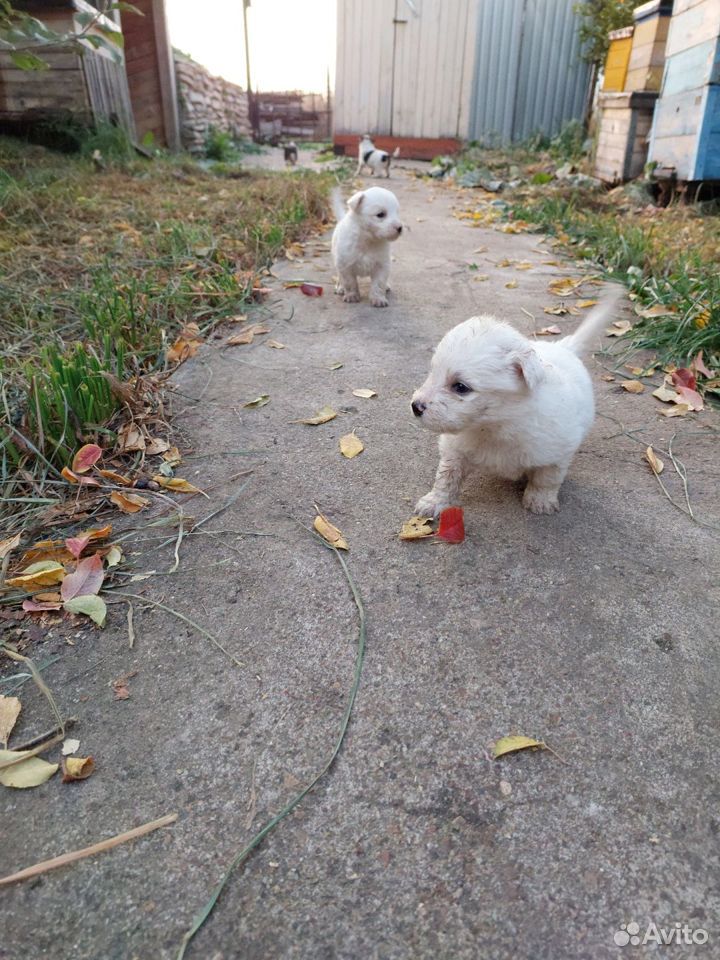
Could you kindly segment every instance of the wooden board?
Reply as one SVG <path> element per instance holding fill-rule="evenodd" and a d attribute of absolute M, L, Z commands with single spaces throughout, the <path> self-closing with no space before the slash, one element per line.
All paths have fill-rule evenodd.
<path fill-rule="evenodd" d="M 692 47 L 718 37 L 720 33 L 720 0 L 700 0 L 702 1 L 684 11 L 676 14 L 672 17 L 666 47 L 666 56 L 671 57 Z"/>
<path fill-rule="evenodd" d="M 619 92 L 625 90 L 625 81 L 631 53 L 633 40 L 632 36 L 626 38 L 611 40 L 605 64 L 604 78 L 602 92 Z"/>

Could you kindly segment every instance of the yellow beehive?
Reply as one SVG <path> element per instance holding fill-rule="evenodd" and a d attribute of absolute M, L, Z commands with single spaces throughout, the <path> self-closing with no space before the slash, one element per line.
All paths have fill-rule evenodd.
<path fill-rule="evenodd" d="M 604 69 L 603 92 L 620 92 L 624 90 L 633 41 L 633 26 L 613 31 L 609 34 L 610 43 Z"/>
<path fill-rule="evenodd" d="M 633 16 L 635 23 L 631 49 L 624 89 L 628 91 L 660 91 L 665 59 L 665 48 L 673 5 L 666 0 L 651 0 L 634 9 Z"/>

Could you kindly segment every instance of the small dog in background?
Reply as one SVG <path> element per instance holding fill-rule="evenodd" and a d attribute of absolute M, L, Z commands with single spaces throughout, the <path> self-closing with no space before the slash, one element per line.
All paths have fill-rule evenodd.
<path fill-rule="evenodd" d="M 372 176 L 384 169 L 386 178 L 390 177 L 390 169 L 391 157 L 395 158 L 399 156 L 399 147 L 396 148 L 392 155 L 385 151 L 376 148 L 369 134 L 364 134 L 359 143 L 358 156 L 358 164 L 355 176 L 359 176 L 365 167 L 370 168 Z"/>
<path fill-rule="evenodd" d="M 399 206 L 396 196 L 390 191 L 383 188 L 372 187 L 356 193 L 347 201 L 347 211 L 343 206 L 338 189 L 333 194 L 333 204 L 338 222 L 333 233 L 331 246 L 333 260 L 338 276 L 336 293 L 343 295 L 344 303 L 354 303 L 360 300 L 358 277 L 371 277 L 370 300 L 373 307 L 388 307 L 387 295 L 390 266 L 390 243 L 401 235 L 403 226 L 399 218 Z"/>
<path fill-rule="evenodd" d="M 440 460 L 433 489 L 416 504 L 415 514 L 436 517 L 447 507 L 457 504 L 463 479 L 472 468 L 513 481 L 527 476 L 522 506 L 534 513 L 547 514 L 559 510 L 558 492 L 573 458 L 595 419 L 592 380 L 580 358 L 605 325 L 621 297 L 618 289 L 593 310 L 572 335 L 555 342 L 531 341 L 509 325 L 490 316 L 473 317 L 452 329 L 442 338 L 434 354 L 428 379 L 412 397 L 412 411 L 424 427 L 439 435 Z"/>
<path fill-rule="evenodd" d="M 298 148 L 294 141 L 291 141 L 283 145 L 285 163 L 288 165 L 293 166 L 297 164 L 298 156 Z"/>

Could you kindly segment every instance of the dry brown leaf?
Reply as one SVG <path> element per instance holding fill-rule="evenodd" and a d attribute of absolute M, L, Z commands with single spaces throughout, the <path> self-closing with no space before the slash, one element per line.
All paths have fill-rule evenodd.
<path fill-rule="evenodd" d="M 679 396 L 675 389 L 669 386 L 669 378 L 666 378 L 666 380 L 662 385 L 652 392 L 652 395 L 663 402 L 675 402 Z"/>
<path fill-rule="evenodd" d="M 113 491 L 109 498 L 122 512 L 130 514 L 138 512 L 150 503 L 150 499 L 131 493 L 122 493 L 119 491 Z"/>
<path fill-rule="evenodd" d="M 632 329 L 631 323 L 627 320 L 623 320 L 619 321 L 614 321 L 611 327 L 606 329 L 606 335 L 610 337 L 621 337 Z"/>
<path fill-rule="evenodd" d="M 146 441 L 142 431 L 134 422 L 130 422 L 119 430 L 118 439 L 118 450 L 123 453 L 129 452 L 142 451 L 146 450 Z"/>
<path fill-rule="evenodd" d="M 323 514 L 318 512 L 318 514 L 315 518 L 313 524 L 315 530 L 320 536 L 337 549 L 349 550 L 349 546 L 345 538 L 339 529 L 332 524 Z"/>
<path fill-rule="evenodd" d="M 350 460 L 360 454 L 364 449 L 364 445 L 354 432 L 342 436 L 339 441 L 341 454 Z"/>
<path fill-rule="evenodd" d="M 318 425 L 323 424 L 332 420 L 337 416 L 337 412 L 332 409 L 331 407 L 326 405 L 316 412 L 317 413 L 311 417 L 303 419 L 292 421 L 293 423 L 297 423 L 309 425 Z"/>
<path fill-rule="evenodd" d="M 95 766 L 93 757 L 91 756 L 85 758 L 73 757 L 62 757 L 62 782 L 69 782 L 87 779 L 94 772 Z"/>
<path fill-rule="evenodd" d="M 160 438 L 151 438 L 146 444 L 145 453 L 149 456 L 159 455 L 165 452 L 170 448 L 170 444 L 167 440 Z"/>
<path fill-rule="evenodd" d="M 586 282 L 586 278 L 576 278 L 566 277 L 551 281 L 548 285 L 548 291 L 562 298 L 568 297 L 574 294 L 582 284 Z"/>
<path fill-rule="evenodd" d="M 644 453 L 644 457 L 649 464 L 652 471 L 657 475 L 661 474 L 664 468 L 664 463 L 655 453 L 652 446 L 648 446 Z"/>
<path fill-rule="evenodd" d="M 225 344 L 229 346 L 242 345 L 247 345 L 252 344 L 255 335 L 253 327 L 250 327 L 239 333 L 228 338 Z"/>
<path fill-rule="evenodd" d="M 200 331 L 198 325 L 193 322 L 185 327 L 176 341 L 167 351 L 167 360 L 171 363 L 181 362 L 195 355 L 203 341 L 200 335 Z"/>
<path fill-rule="evenodd" d="M 560 304 L 552 306 L 544 307 L 543 310 L 545 314 L 553 315 L 558 316 L 562 316 L 570 313 L 570 308 L 563 304 Z"/>
<path fill-rule="evenodd" d="M 413 516 L 407 521 L 403 523 L 399 536 L 400 540 L 411 540 L 424 539 L 434 535 L 431 518 L 417 516 Z"/>
<path fill-rule="evenodd" d="M 600 379 L 607 382 L 612 382 L 616 380 L 615 376 L 606 374 L 607 375 L 602 375 Z"/>
<path fill-rule="evenodd" d="M 102 477 L 118 485 L 125 486 L 132 486 L 133 482 L 132 480 L 112 470 L 108 470 L 100 469 L 99 472 Z"/>
<path fill-rule="evenodd" d="M 270 348 L 277 349 L 285 349 L 286 345 L 274 339 L 270 339 L 265 342 L 265 345 Z"/>
<path fill-rule="evenodd" d="M 74 473 L 71 469 L 66 466 L 61 469 L 61 476 L 66 479 L 69 483 L 90 486 L 101 486 L 100 481 L 92 477 Z"/>
<path fill-rule="evenodd" d="M 352 391 L 353 395 L 360 398 L 364 398 L 369 399 L 377 396 L 376 392 L 368 388 L 360 388 Z"/>
<path fill-rule="evenodd" d="M 0 695 L 0 744 L 7 748 L 8 739 L 15 725 L 17 719 L 21 711 L 21 702 L 17 697 Z"/>
<path fill-rule="evenodd" d="M 637 380 L 625 380 L 621 385 L 624 390 L 630 393 L 637 394 L 643 393 L 645 389 L 644 384 Z"/>
<path fill-rule="evenodd" d="M 643 318 L 649 318 L 672 315 L 676 315 L 677 311 L 675 307 L 659 304 L 655 304 L 647 308 L 635 307 L 635 311 L 637 315 Z"/>
<path fill-rule="evenodd" d="M 0 560 L 4 559 L 9 553 L 19 545 L 21 537 L 20 532 L 12 537 L 0 541 Z"/>
<path fill-rule="evenodd" d="M 506 282 L 504 286 L 509 289 L 514 289 L 518 287 L 518 281 L 514 280 L 513 280 Z"/>
<path fill-rule="evenodd" d="M 173 446 L 162 455 L 162 459 L 172 467 L 177 466 L 182 460 L 181 454 L 176 446 Z"/>
<path fill-rule="evenodd" d="M 689 405 L 684 403 L 678 403 L 670 407 L 658 411 L 662 416 L 670 418 L 681 416 L 686 416 L 691 409 Z"/>
<path fill-rule="evenodd" d="M 537 336 L 554 335 L 558 335 L 562 333 L 562 330 L 556 325 L 551 325 L 553 326 L 544 327 L 534 333 Z"/>
<path fill-rule="evenodd" d="M 595 299 L 584 299 L 576 302 L 575 306 L 582 309 L 586 309 L 591 307 L 597 305 L 599 301 Z"/>

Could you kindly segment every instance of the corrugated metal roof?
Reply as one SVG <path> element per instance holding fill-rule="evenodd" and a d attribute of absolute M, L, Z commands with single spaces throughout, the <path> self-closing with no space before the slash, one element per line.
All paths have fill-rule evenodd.
<path fill-rule="evenodd" d="M 521 142 L 537 132 L 553 137 L 570 119 L 582 119 L 589 81 L 589 66 L 579 58 L 578 16 L 573 12 L 573 0 L 479 0 L 473 94 L 469 138 L 486 143 Z"/>

